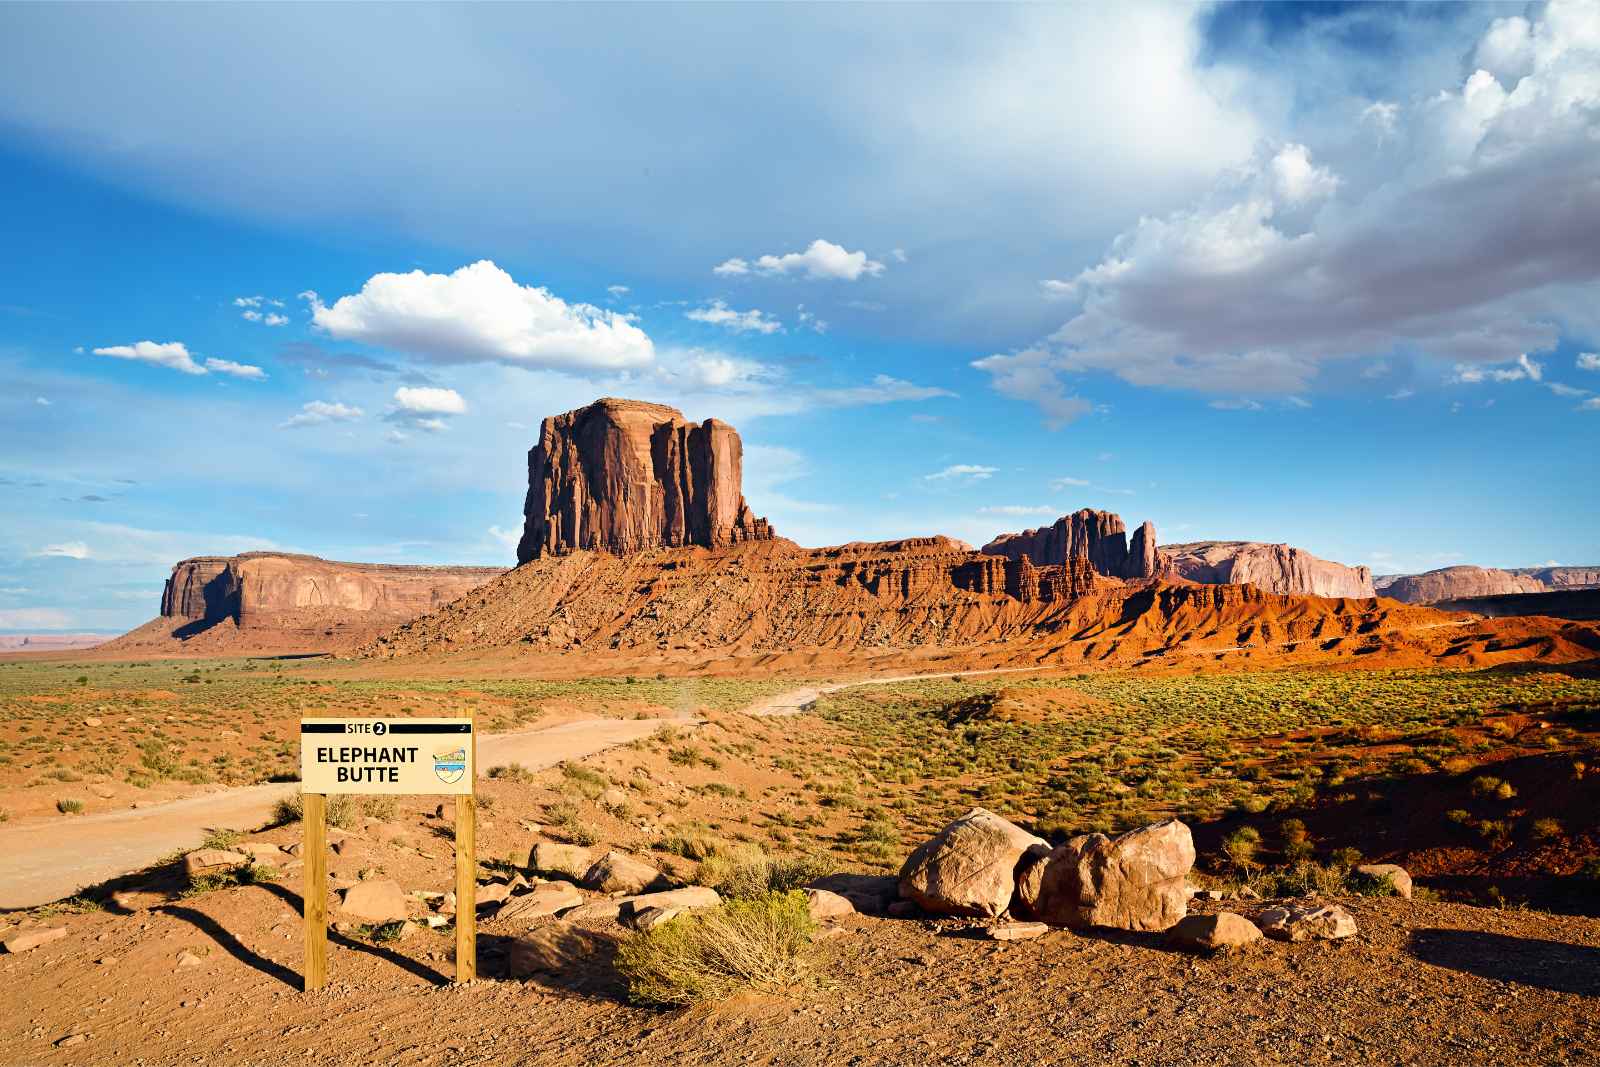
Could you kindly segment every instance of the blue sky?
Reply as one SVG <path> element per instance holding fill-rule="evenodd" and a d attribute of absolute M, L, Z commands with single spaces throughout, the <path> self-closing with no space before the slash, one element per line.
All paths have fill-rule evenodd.
<path fill-rule="evenodd" d="M 1595 464 L 1600 416 L 1600 5 L 935 6 L 0 6 L 0 616 L 0 630 L 121 629 L 150 618 L 172 561 L 262 547 L 389 562 L 510 563 L 538 420 L 606 394 L 652 399 L 733 422 L 747 444 L 746 497 L 786 535 L 809 545 L 942 532 L 976 543 L 1086 505 L 1156 522 L 1163 542 L 1221 538 L 1284 541 L 1386 573 L 1468 562 L 1502 566 L 1600 562 Z"/>

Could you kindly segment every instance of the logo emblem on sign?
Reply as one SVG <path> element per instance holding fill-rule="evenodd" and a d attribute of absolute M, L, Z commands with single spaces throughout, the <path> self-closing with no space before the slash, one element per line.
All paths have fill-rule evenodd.
<path fill-rule="evenodd" d="M 439 779 L 447 784 L 453 784 L 461 780 L 466 771 L 466 752 L 464 747 L 437 750 L 433 755 L 435 772 Z"/>

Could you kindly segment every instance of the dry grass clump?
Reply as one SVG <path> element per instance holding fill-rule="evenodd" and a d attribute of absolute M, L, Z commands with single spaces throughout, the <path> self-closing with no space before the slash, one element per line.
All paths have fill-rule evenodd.
<path fill-rule="evenodd" d="M 809 977 L 814 950 L 813 939 L 815 928 L 804 894 L 792 891 L 727 902 L 717 907 L 686 913 L 649 931 L 633 935 L 619 949 L 615 965 L 627 981 L 631 998 L 640 1003 L 668 1006 L 681 1006 L 721 999 L 742 989 L 780 990 L 805 984 Z"/>
<path fill-rule="evenodd" d="M 700 863 L 695 879 L 697 883 L 716 889 L 721 896 L 739 899 L 754 899 L 770 893 L 799 889 L 835 871 L 836 866 L 831 859 L 823 855 L 772 856 L 756 843 L 715 850 Z"/>

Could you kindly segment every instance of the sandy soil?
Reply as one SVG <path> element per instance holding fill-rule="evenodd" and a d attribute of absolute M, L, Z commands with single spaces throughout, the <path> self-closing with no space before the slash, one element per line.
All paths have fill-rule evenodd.
<path fill-rule="evenodd" d="M 1600 921 L 1398 900 L 1346 900 L 1362 927 L 1357 939 L 1339 944 L 1265 945 L 1239 957 L 1198 958 L 1168 950 L 1156 936 L 1053 933 L 1038 941 L 1004 945 L 977 939 L 965 923 L 852 917 L 829 943 L 823 985 L 782 996 L 746 996 L 713 1008 L 661 1011 L 628 1005 L 608 963 L 621 929 L 607 922 L 584 927 L 549 919 L 535 934 L 549 949 L 547 970 L 526 980 L 502 980 L 507 931 L 487 922 L 480 938 L 480 982 L 451 988 L 448 934 L 421 932 L 404 942 L 378 946 L 335 935 L 331 949 L 332 987 L 316 995 L 297 993 L 300 951 L 297 893 L 281 885 L 218 892 L 145 913 L 71 916 L 67 938 L 0 964 L 8 1010 L 0 1018 L 0 1064 L 351 1064 L 693 1064 L 1037 1064 L 1586 1063 L 1600 1055 Z M 200 962 L 180 966 L 185 950 Z"/>

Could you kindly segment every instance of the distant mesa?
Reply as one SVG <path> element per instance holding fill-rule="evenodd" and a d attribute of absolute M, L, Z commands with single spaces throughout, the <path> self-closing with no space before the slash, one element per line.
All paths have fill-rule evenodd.
<path fill-rule="evenodd" d="M 94 647 L 111 639 L 111 635 L 86 633 L 33 633 L 29 634 L 0 634 L 0 653 L 19 652 L 42 652 L 76 650 Z"/>
<path fill-rule="evenodd" d="M 673 407 L 608 397 L 588 406 L 543 420 L 539 442 L 528 454 L 529 488 L 524 507 L 525 526 L 518 548 L 518 563 L 585 550 L 624 555 L 657 548 L 695 546 L 713 548 L 774 538 L 769 522 L 752 514 L 742 495 L 742 442 L 734 428 L 713 418 L 694 424 Z"/>
<path fill-rule="evenodd" d="M 254 552 L 233 556 L 206 556 L 182 560 L 175 565 L 163 591 L 160 617 L 104 646 L 108 650 L 158 649 L 176 641 L 195 650 L 231 651 L 234 646 L 257 648 L 327 649 L 348 646 L 445 605 L 503 573 L 503 568 L 399 565 L 339 562 L 301 554 Z"/>
<path fill-rule="evenodd" d="M 1378 589 L 1381 595 L 1412 604 L 1429 604 L 1550 591 L 1600 588 L 1600 567 L 1553 567 L 1506 570 L 1463 565 L 1436 569 L 1421 574 L 1384 576 L 1378 579 Z"/>
<path fill-rule="evenodd" d="M 983 553 L 1018 560 L 1026 556 L 1036 565 L 1062 565 L 1071 560 L 1087 561 L 1095 572 L 1103 576 L 1134 579 L 1155 577 L 1162 570 L 1161 553 L 1157 547 L 1154 524 L 1147 521 L 1136 531 L 1130 544 L 1123 520 L 1113 513 L 1086 508 L 1060 518 L 1051 526 L 998 536 L 982 548 Z"/>
<path fill-rule="evenodd" d="M 1162 551 L 1174 575 L 1205 584 L 1251 584 L 1271 593 L 1331 597 L 1368 598 L 1376 595 L 1371 569 L 1365 566 L 1350 566 L 1319 558 L 1304 550 L 1285 544 L 1231 541 L 1207 541 L 1163 546 Z"/>

